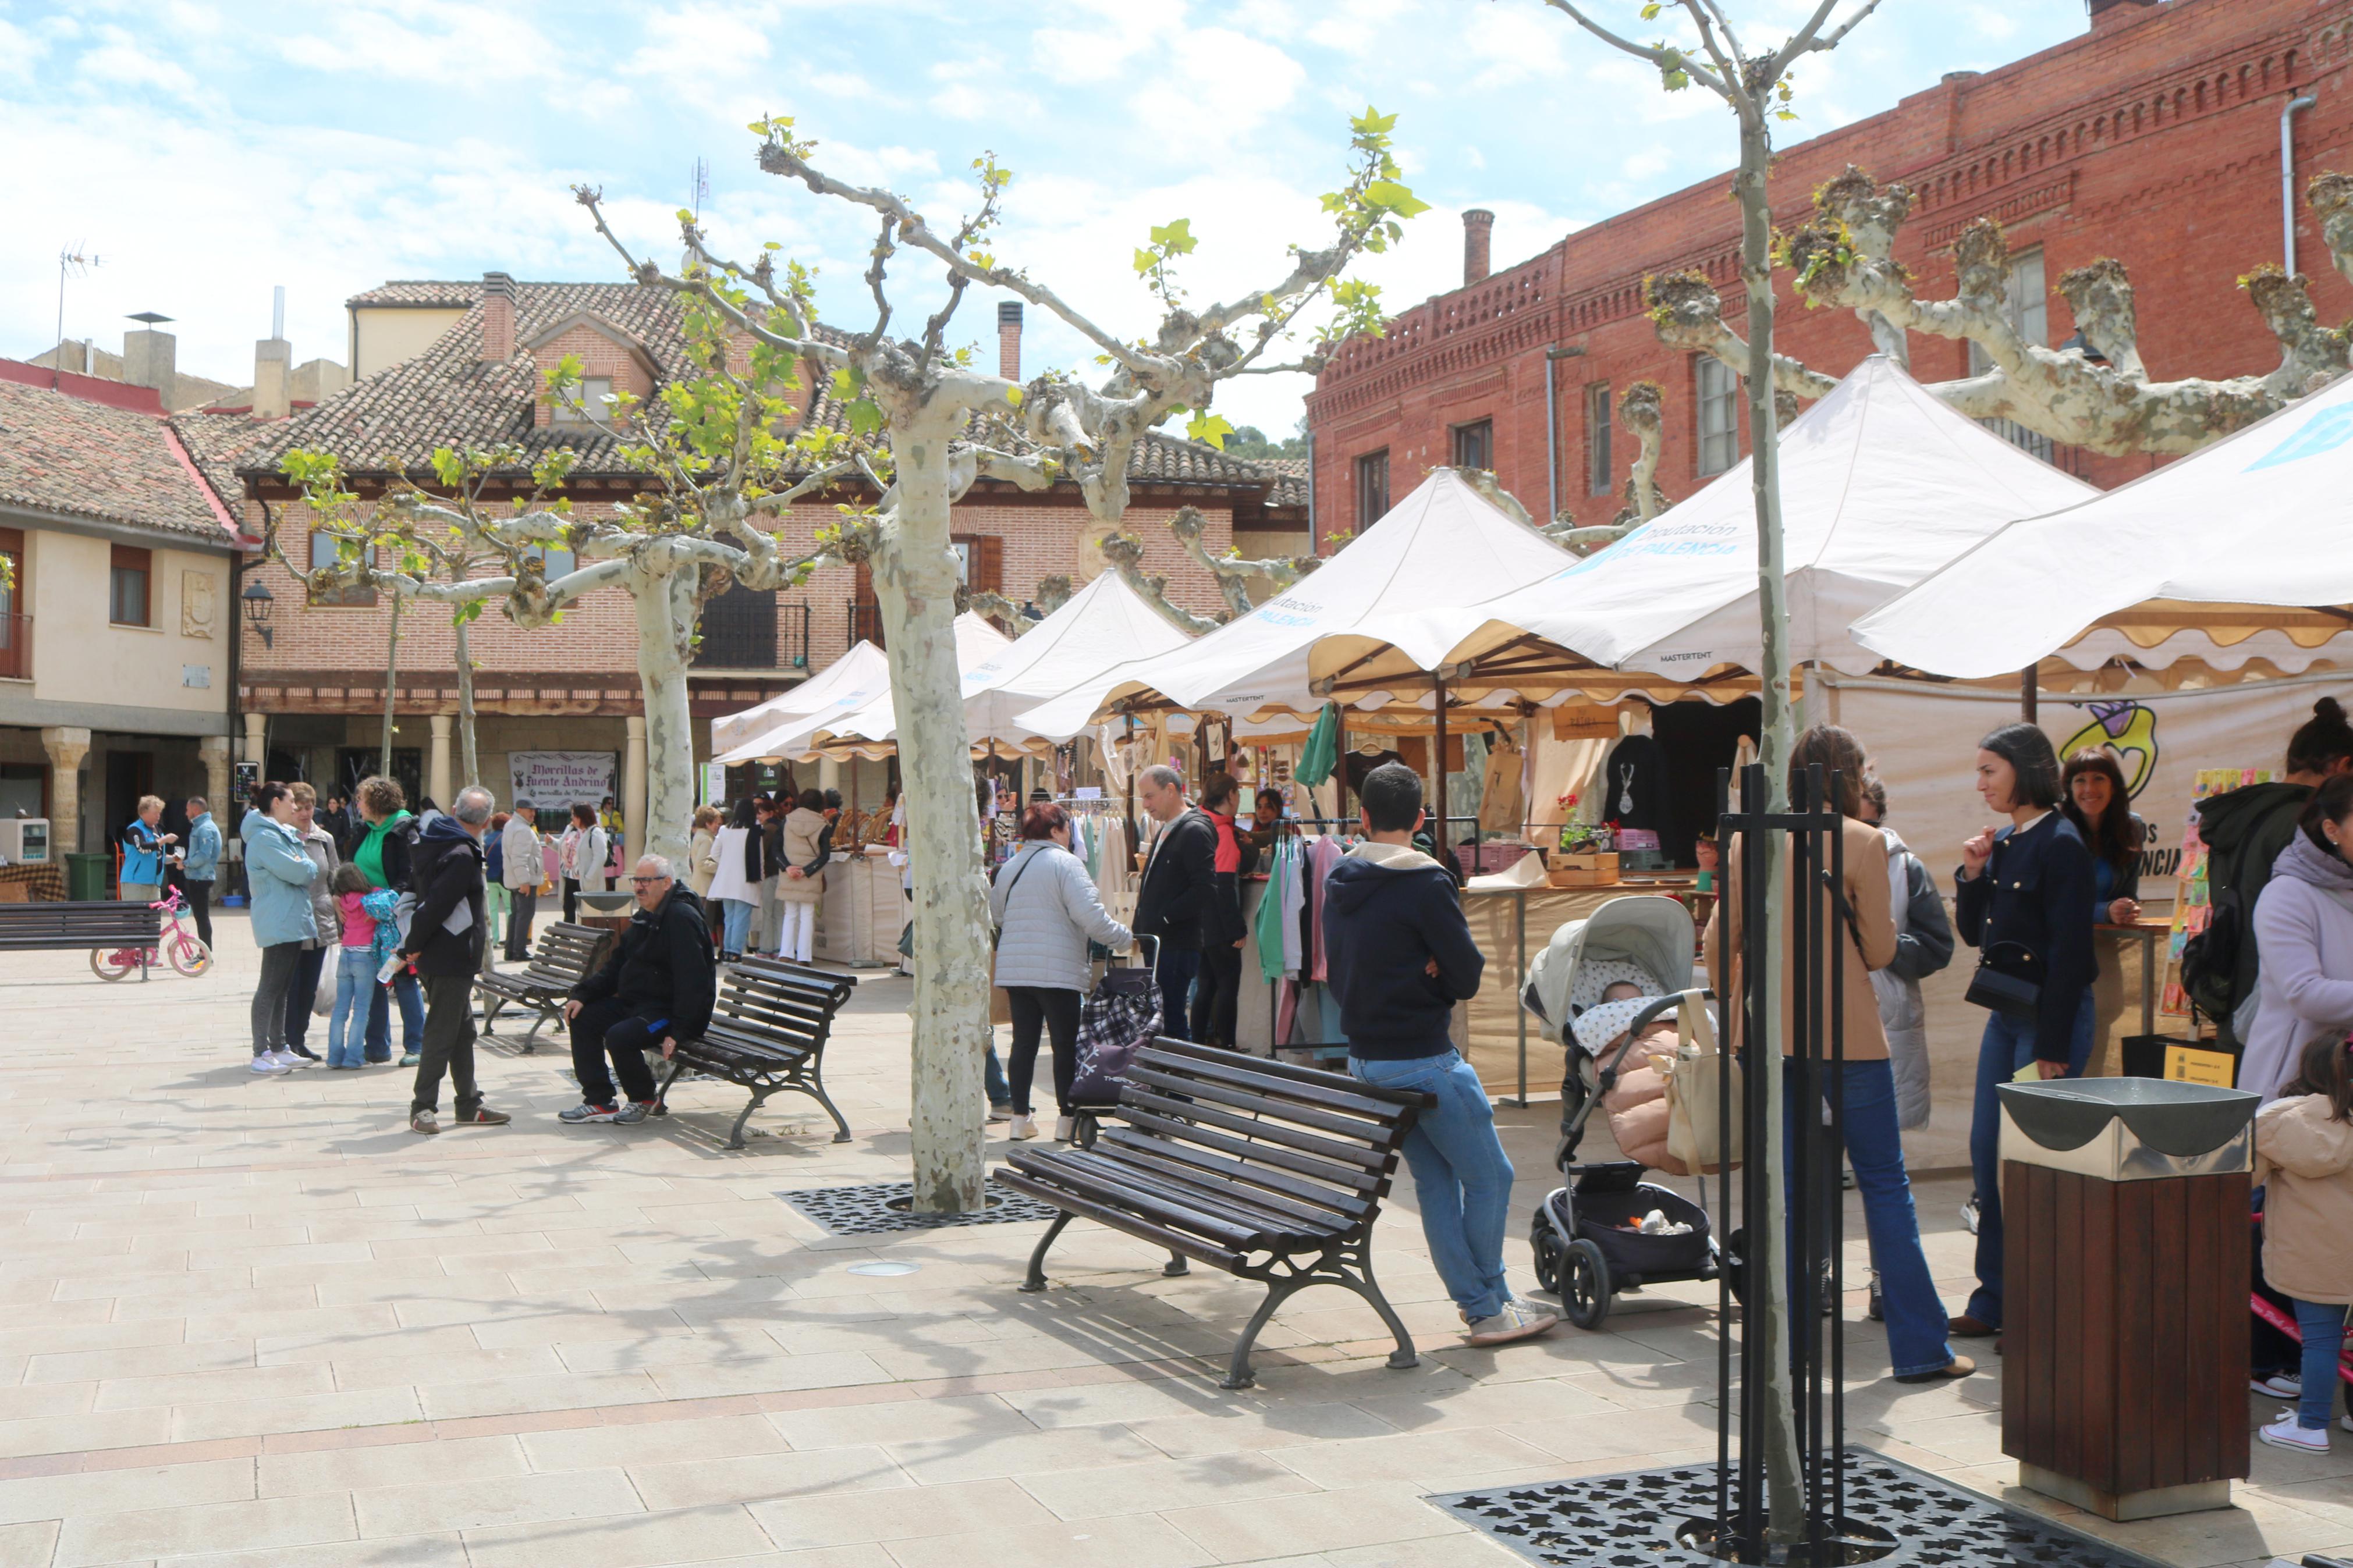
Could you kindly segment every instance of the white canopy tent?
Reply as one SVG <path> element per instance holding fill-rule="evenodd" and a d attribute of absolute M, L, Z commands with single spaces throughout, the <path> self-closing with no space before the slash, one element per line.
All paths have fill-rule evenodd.
<path fill-rule="evenodd" d="M 870 641 L 860 640 L 820 673 L 747 710 L 712 720 L 713 761 L 736 763 L 778 753 L 756 748 L 771 732 L 785 731 L 813 714 L 846 711 L 872 700 L 874 695 L 888 689 L 889 679 L 886 655 Z"/>
<path fill-rule="evenodd" d="M 895 742 L 887 738 L 870 740 L 842 737 L 839 732 L 852 716 L 879 707 L 888 709 L 892 692 L 886 670 L 878 689 L 845 693 L 841 703 L 770 732 L 759 743 L 769 748 L 761 756 L 802 759 L 819 755 L 886 757 L 895 750 Z M 952 623 L 958 668 L 967 679 L 971 671 L 1015 645 L 982 616 L 968 611 L 956 616 Z"/>
<path fill-rule="evenodd" d="M 964 663 L 961 629 L 959 649 L 967 732 L 974 745 L 1027 747 L 1042 738 L 1019 721 L 1019 714 L 1059 694 L 1107 690 L 1113 671 L 1127 660 L 1169 652 L 1192 641 L 1189 636 L 1151 607 L 1115 573 L 1103 572 L 1052 614 L 1009 643 L 976 647 L 986 657 Z M 830 724 L 826 740 L 848 743 L 889 742 L 895 737 L 895 708 L 888 694 Z"/>
<path fill-rule="evenodd" d="M 2012 523 L 1899 597 L 1861 618 L 1854 634 L 1862 646 L 1923 671 L 1962 678 L 1990 676 L 2042 664 L 2042 685 L 2073 685 L 2120 659 L 2170 679 L 2266 676 L 2353 661 L 2353 377 L 2345 377 L 2247 428 L 2115 490 Z"/>
<path fill-rule="evenodd" d="M 1406 667 L 1447 669 L 1461 690 L 1514 690 L 1531 700 L 1574 685 L 1604 696 L 1616 670 L 1620 689 L 1651 689 L 1633 675 L 1695 685 L 1762 664 L 1751 466 L 1745 461 L 1624 541 L 1468 608 L 1437 604 L 1364 619 L 1354 638 L 1331 639 L 1314 651 L 1315 675 L 1358 689 Z M 1872 356 L 1780 435 L 1789 661 L 1866 673 L 1881 660 L 1849 635 L 1852 622 L 2015 519 L 2073 504 L 2097 492 L 1952 410 L 1885 357 Z"/>
<path fill-rule="evenodd" d="M 1551 576 L 1577 558 L 1482 499 L 1454 470 L 1439 468 L 1376 524 L 1275 599 L 1173 651 L 1134 660 L 1018 716 L 1021 723 L 1040 735 L 1062 741 L 1082 730 L 1112 701 L 1156 694 L 1163 705 L 1247 720 L 1278 710 L 1311 715 L 1323 700 L 1311 689 L 1308 652 L 1317 639 L 1353 630 L 1366 622 L 1425 606 L 1471 605 L 1507 585 Z M 1365 699 L 1368 707 L 1393 700 L 1386 693 Z"/>

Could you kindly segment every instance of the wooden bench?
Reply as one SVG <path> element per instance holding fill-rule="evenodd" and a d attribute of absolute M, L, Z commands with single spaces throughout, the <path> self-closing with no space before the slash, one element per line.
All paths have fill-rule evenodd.
<path fill-rule="evenodd" d="M 141 966 L 142 978 L 157 959 L 163 923 L 163 913 L 143 901 L 109 901 L 0 903 L 0 952 L 144 950 L 148 961 Z"/>
<path fill-rule="evenodd" d="M 1435 1097 L 1369 1087 L 1341 1074 L 1285 1065 L 1163 1037 L 1138 1054 L 1122 1091 L 1116 1123 L 1103 1127 L 1092 1147 L 1016 1149 L 1001 1182 L 1061 1209 L 1032 1253 L 1023 1291 L 1044 1290 L 1046 1253 L 1072 1217 L 1089 1217 L 1169 1250 L 1168 1275 L 1185 1274 L 1189 1258 L 1267 1286 L 1267 1294 L 1234 1348 L 1224 1388 L 1251 1387 L 1250 1352 L 1257 1336 L 1280 1303 L 1310 1285 L 1333 1284 L 1354 1291 L 1374 1306 L 1398 1342 L 1388 1365 L 1403 1369 L 1418 1363 L 1410 1337 L 1374 1279 L 1369 1255 L 1372 1230 L 1414 1121 Z"/>
<path fill-rule="evenodd" d="M 748 956 L 731 964 L 723 979 L 711 1022 L 700 1037 L 680 1042 L 658 1096 L 655 1115 L 668 1114 L 668 1094 L 682 1072 L 692 1070 L 750 1090 L 751 1100 L 734 1123 L 726 1148 L 741 1149 L 747 1120 L 772 1094 L 797 1092 L 818 1100 L 836 1123 L 835 1143 L 851 1141 L 846 1121 L 822 1084 L 822 1059 L 833 1019 L 857 986 L 856 979 L 774 959 Z"/>
<path fill-rule="evenodd" d="M 605 962 L 616 935 L 611 931 L 572 922 L 557 922 L 542 932 L 533 956 L 522 970 L 486 973 L 477 977 L 474 989 L 484 1000 L 482 1033 L 493 1035 L 495 1016 L 509 1005 L 531 1009 L 537 1016 L 521 1048 L 525 1055 L 535 1052 L 535 1038 L 541 1028 L 561 1017 L 564 1005 L 573 988 Z"/>

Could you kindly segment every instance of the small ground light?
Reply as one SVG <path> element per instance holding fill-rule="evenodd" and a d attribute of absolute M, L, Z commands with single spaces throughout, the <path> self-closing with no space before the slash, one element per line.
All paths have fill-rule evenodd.
<path fill-rule="evenodd" d="M 906 1262 L 888 1260 L 871 1260 L 849 1266 L 848 1270 L 850 1274 L 868 1277 L 894 1277 L 907 1275 L 918 1271 L 919 1266 Z"/>

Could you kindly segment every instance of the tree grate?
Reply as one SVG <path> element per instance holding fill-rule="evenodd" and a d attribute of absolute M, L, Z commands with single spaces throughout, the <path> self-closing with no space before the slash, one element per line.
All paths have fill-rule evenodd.
<path fill-rule="evenodd" d="M 1713 1521 L 1716 1502 L 1716 1468 L 1712 1463 L 1432 1497 L 1428 1500 L 1486 1532 L 1530 1561 L 1556 1568 L 1724 1568 L 1724 1561 L 1677 1538 L 1692 1520 Z M 2159 1568 L 2158 1562 L 1870 1451 L 1849 1449 L 1845 1516 L 1864 1534 L 1892 1538 L 1894 1545 L 1873 1562 L 1893 1568 Z"/>
<path fill-rule="evenodd" d="M 911 1213 L 913 1186 L 907 1182 L 780 1192 L 776 1194 L 830 1235 L 848 1236 L 929 1230 L 977 1225 L 1052 1220 L 1060 1211 L 1053 1205 L 998 1186 L 992 1176 L 986 1194 L 987 1207 L 983 1212 L 949 1215 Z"/>

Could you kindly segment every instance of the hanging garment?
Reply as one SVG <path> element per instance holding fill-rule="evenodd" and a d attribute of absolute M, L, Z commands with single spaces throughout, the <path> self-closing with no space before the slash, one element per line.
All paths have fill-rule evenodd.
<path fill-rule="evenodd" d="M 1337 745 L 1340 720 L 1338 703 L 1327 701 L 1320 712 L 1306 740 L 1293 770 L 1293 775 L 1298 783 L 1312 787 L 1322 785 L 1332 774 L 1338 762 Z"/>
<path fill-rule="evenodd" d="M 1525 755 L 1506 738 L 1499 737 L 1486 762 L 1478 814 L 1478 826 L 1482 832 L 1517 836 L 1525 826 L 1526 816 L 1524 780 Z"/>
<path fill-rule="evenodd" d="M 1282 963 L 1285 973 L 1294 978 L 1300 974 L 1304 955 L 1302 936 L 1302 920 L 1306 898 L 1304 860 L 1298 839 L 1284 840 L 1286 858 L 1280 921 L 1283 953 Z"/>
<path fill-rule="evenodd" d="M 1670 826 L 1664 750 L 1651 735 L 1628 735 L 1612 749 L 1605 764 L 1602 804 L 1598 819 L 1615 823 L 1621 827 L 1662 832 Z"/>
<path fill-rule="evenodd" d="M 1252 943 L 1261 978 L 1270 982 L 1278 980 L 1283 973 L 1282 900 L 1282 890 L 1286 872 L 1284 845 L 1280 843 L 1268 870 L 1268 879 L 1255 915 Z"/>
<path fill-rule="evenodd" d="M 1320 983 L 1328 979 L 1324 935 L 1324 904 L 1326 882 L 1333 868 L 1338 864 L 1345 852 L 1338 836 L 1320 836 L 1308 847 L 1308 869 L 1306 877 L 1312 910 L 1311 921 L 1314 931 L 1314 942 L 1309 978 Z"/>

